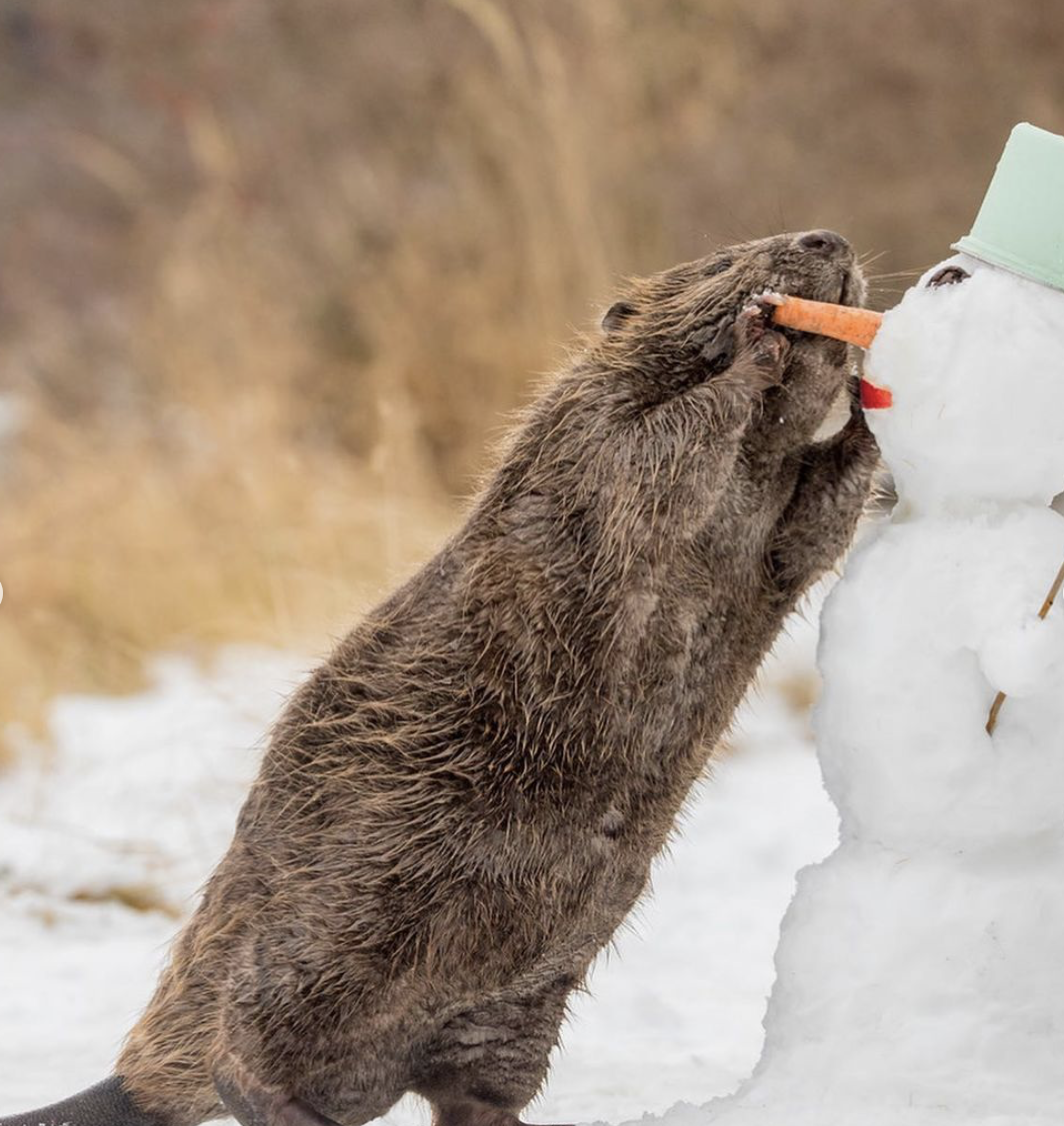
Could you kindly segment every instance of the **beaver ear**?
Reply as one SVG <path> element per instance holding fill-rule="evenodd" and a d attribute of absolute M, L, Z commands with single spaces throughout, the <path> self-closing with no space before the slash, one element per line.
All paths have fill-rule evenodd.
<path fill-rule="evenodd" d="M 622 326 L 624 322 L 636 313 L 637 309 L 628 302 L 621 301 L 613 304 L 604 315 L 601 323 L 602 329 L 607 333 L 613 332 Z"/>

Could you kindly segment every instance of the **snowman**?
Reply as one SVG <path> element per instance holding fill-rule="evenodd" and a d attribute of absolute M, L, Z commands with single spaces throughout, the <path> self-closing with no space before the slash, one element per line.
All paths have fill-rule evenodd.
<path fill-rule="evenodd" d="M 1064 1122 L 1064 605 L 1038 615 L 1064 559 L 1064 518 L 1048 507 L 1064 479 L 1064 139 L 1023 124 L 1014 130 L 971 235 L 956 245 L 960 252 L 931 268 L 884 319 L 865 361 L 864 403 L 899 496 L 891 518 L 857 549 L 824 608 L 819 660 L 824 686 L 814 724 L 825 785 L 840 814 L 840 846 L 826 861 L 802 872 L 782 929 L 761 1063 L 737 1095 L 709 1106 L 708 1122 L 872 1126 L 876 1123 L 993 1123 L 1004 1126 Z"/>

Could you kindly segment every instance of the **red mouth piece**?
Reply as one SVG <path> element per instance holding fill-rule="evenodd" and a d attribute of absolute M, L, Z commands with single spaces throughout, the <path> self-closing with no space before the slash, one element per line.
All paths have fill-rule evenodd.
<path fill-rule="evenodd" d="M 893 402 L 892 394 L 889 389 L 879 387 L 862 378 L 860 382 L 860 394 L 861 404 L 864 409 L 883 409 L 891 407 Z"/>

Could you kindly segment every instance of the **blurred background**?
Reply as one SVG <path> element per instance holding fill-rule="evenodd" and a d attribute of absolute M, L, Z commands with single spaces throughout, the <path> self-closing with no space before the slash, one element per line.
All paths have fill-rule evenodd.
<path fill-rule="evenodd" d="M 836 227 L 873 259 L 873 302 L 889 306 L 912 276 L 967 231 L 1009 129 L 1019 119 L 1064 131 L 1063 25 L 1056 0 L 1004 4 L 983 0 L 654 0 L 301 0 L 0 0 L 0 581 L 0 718 L 33 731 L 56 693 L 130 691 L 155 652 L 209 653 L 220 641 L 247 640 L 321 652 L 366 603 L 427 555 L 459 517 L 511 412 L 607 304 L 616 279 L 705 254 L 715 245 L 793 228 Z"/>

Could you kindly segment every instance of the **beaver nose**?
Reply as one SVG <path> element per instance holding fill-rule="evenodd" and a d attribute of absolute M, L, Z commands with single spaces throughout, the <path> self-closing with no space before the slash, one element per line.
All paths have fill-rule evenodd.
<path fill-rule="evenodd" d="M 850 253 L 850 245 L 844 237 L 833 231 L 825 229 L 818 229 L 806 233 L 798 238 L 797 242 L 799 247 L 822 255 L 826 257 L 837 257 Z"/>

